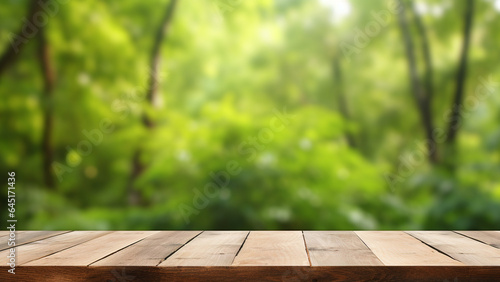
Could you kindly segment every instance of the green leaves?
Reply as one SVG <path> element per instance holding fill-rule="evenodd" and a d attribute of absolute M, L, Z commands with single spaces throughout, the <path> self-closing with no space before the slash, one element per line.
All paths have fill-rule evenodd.
<path fill-rule="evenodd" d="M 54 93 L 54 161 L 69 167 L 56 191 L 49 192 L 42 184 L 40 139 L 42 132 L 42 83 L 35 54 L 36 44 L 27 44 L 19 60 L 0 77 L 1 111 L 0 144 L 1 168 L 14 170 L 26 196 L 20 196 L 19 212 L 21 228 L 86 229 L 305 229 L 494 228 L 500 214 L 499 167 L 498 95 L 491 95 L 466 116 L 454 153 L 455 170 L 423 163 L 411 166 L 411 170 L 391 191 L 383 175 L 397 175 L 401 161 L 418 150 L 416 145 L 425 142 L 415 104 L 409 92 L 405 57 L 395 14 L 385 14 L 390 1 L 350 1 L 352 12 L 339 22 L 332 21 L 330 8 L 316 1 L 180 1 L 167 39 L 163 42 L 159 79 L 159 106 L 154 108 L 143 101 L 148 75 L 149 56 L 155 31 L 168 1 L 146 1 L 126 0 L 107 3 L 93 1 L 67 2 L 48 23 L 47 32 L 58 77 Z M 435 66 L 435 125 L 443 127 L 449 104 L 462 23 L 460 2 L 417 1 L 432 6 L 448 5 L 441 15 L 427 13 L 421 17 L 428 28 Z M 467 96 L 473 96 L 481 77 L 499 78 L 498 53 L 500 18 L 490 2 L 481 0 L 477 5 L 474 36 L 472 41 Z M 28 1 L 5 1 L 0 12 L 0 44 L 9 47 L 9 34 L 19 29 Z M 144 206 L 133 208 L 126 206 L 132 169 L 130 160 L 137 149 L 146 168 L 135 184 L 145 194 Z M 347 59 L 339 48 L 343 42 L 354 44 L 357 30 L 365 31 L 376 18 L 375 14 L 384 17 L 379 31 Z M 78 143 L 89 140 L 85 133 L 99 131 L 102 121 L 109 121 L 112 127 L 86 156 L 78 152 Z M 339 88 L 333 79 L 332 64 L 334 57 L 342 62 L 342 89 L 350 114 L 348 118 L 341 114 L 337 99 Z M 145 111 L 158 125 L 152 130 L 144 130 L 140 118 Z M 354 136 L 356 147 L 348 146 L 346 132 Z M 498 92 L 494 84 L 491 94 Z"/>

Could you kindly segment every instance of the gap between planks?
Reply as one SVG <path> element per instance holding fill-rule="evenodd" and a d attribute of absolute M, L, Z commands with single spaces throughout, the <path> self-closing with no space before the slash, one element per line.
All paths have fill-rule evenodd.
<path fill-rule="evenodd" d="M 247 239 L 251 232 L 252 231 L 248 231 L 248 232 L 240 247 L 237 252 L 231 263 L 231 266 L 234 262 L 234 261 L 239 254 L 245 243 Z"/>
<path fill-rule="evenodd" d="M 498 243 L 500 232 L 496 231 L 406 231 L 351 231 L 375 257 L 381 260 L 385 266 L 398 265 L 434 265 L 438 266 L 455 265 L 495 265 L 499 257 L 498 247 L 490 245 Z M 225 255 L 223 266 L 263 266 L 267 265 L 284 266 L 315 266 L 311 251 L 319 252 L 308 243 L 308 233 L 321 233 L 321 231 L 202 231 L 183 243 L 153 266 L 190 266 L 188 265 L 166 262 L 174 256 L 178 256 L 180 262 L 186 259 L 185 253 L 179 256 L 179 252 L 193 252 L 201 258 L 204 254 L 206 266 L 211 266 L 211 261 Z M 43 259 L 60 253 L 94 240 L 97 245 L 101 238 L 96 238 L 70 246 L 75 241 L 68 241 L 64 242 L 64 238 L 72 238 L 72 234 L 86 231 L 19 231 L 20 235 L 26 233 L 25 238 L 19 245 L 26 249 L 33 248 L 46 250 L 37 245 L 46 242 L 57 242 L 59 237 L 67 247 L 48 254 L 35 260 Z M 115 244 L 115 248 L 109 248 L 108 252 L 85 266 L 91 266 L 114 255 L 127 254 L 133 249 L 137 250 L 140 243 L 158 233 L 176 231 L 149 231 L 150 234 L 132 242 L 123 239 L 121 244 Z M 213 252 L 204 252 L 199 248 L 204 244 L 199 244 L 201 239 L 213 236 L 218 233 L 225 235 L 212 242 Z M 322 231 L 338 236 L 343 231 Z M 130 232 L 147 232 L 145 231 L 110 232 L 116 234 Z M 480 250 L 484 251 L 487 256 L 482 258 Z M 334 254 L 328 247 L 324 251 Z M 343 251 L 350 252 L 352 248 L 348 248 Z M 230 245 L 230 250 L 226 252 L 226 248 Z M 327 237 L 317 238 L 323 240 Z M 411 258 L 415 253 L 417 257 Z M 258 263 L 261 259 L 264 263 Z"/>
<path fill-rule="evenodd" d="M 351 231 L 304 231 L 304 235 L 310 257 L 311 266 L 372 266 L 383 265 L 370 248 L 359 237 L 355 232 Z"/>
<path fill-rule="evenodd" d="M 408 231 L 409 234 L 446 253 L 450 256 L 468 265 L 485 266 L 496 266 L 500 265 L 500 249 L 451 231 Z"/>
<path fill-rule="evenodd" d="M 36 265 L 43 266 L 87 266 L 111 254 L 143 239 L 151 235 L 158 233 L 160 231 L 116 231 L 80 244 L 73 247 L 49 256 L 29 262 L 25 266 L 32 266 Z"/>
<path fill-rule="evenodd" d="M 454 232 L 472 239 L 499 249 L 500 249 L 500 232 L 498 231 L 454 231 Z"/>
<path fill-rule="evenodd" d="M 421 239 L 411 234 L 410 232 L 406 231 L 404 232 L 411 236 L 422 243 L 423 244 L 439 253 L 440 253 L 450 258 L 451 259 L 458 261 L 458 260 L 453 257 L 449 254 L 432 245 Z"/>
<path fill-rule="evenodd" d="M 33 242 L 60 235 L 71 232 L 72 231 L 16 231 L 16 247 Z M 0 244 L 0 251 L 3 251 L 11 248 L 11 247 L 10 245 L 9 247 L 7 242 Z"/>
<path fill-rule="evenodd" d="M 171 256 L 174 254 L 183 247 L 202 234 L 205 231 L 202 231 L 200 232 L 192 238 L 190 239 L 180 247 L 168 255 L 158 263 L 155 265 L 157 266 L 166 260 Z"/>
<path fill-rule="evenodd" d="M 233 261 L 232 266 L 310 266 L 309 260 L 306 249 L 302 231 L 251 231 L 246 241 L 238 255 Z"/>
<path fill-rule="evenodd" d="M 312 266 L 310 255 L 307 245 L 307 242 L 305 238 L 304 231 L 302 231 L 302 236 L 304 243 L 305 249 L 307 256 L 309 264 L 309 266 Z"/>
<path fill-rule="evenodd" d="M 205 231 L 185 245 L 157 266 L 161 267 L 184 266 L 230 266 L 236 256 L 249 232 L 247 231 Z"/>
<path fill-rule="evenodd" d="M 360 237 L 384 265 L 390 265 L 394 266 L 401 265 L 421 265 L 430 266 L 434 265 L 439 266 L 465 265 L 463 263 L 430 247 L 419 240 L 402 231 L 356 231 L 355 233 Z"/>

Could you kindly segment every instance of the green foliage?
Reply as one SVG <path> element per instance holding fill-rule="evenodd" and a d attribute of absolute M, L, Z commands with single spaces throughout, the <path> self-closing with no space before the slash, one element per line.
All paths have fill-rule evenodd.
<path fill-rule="evenodd" d="M 46 30 L 57 78 L 54 93 L 54 131 L 52 137 L 54 161 L 64 169 L 55 171 L 57 186 L 54 190 L 43 185 L 41 138 L 43 130 L 43 81 L 36 53 L 36 39 L 30 39 L 14 64 L 0 76 L 1 113 L 0 172 L 16 171 L 18 229 L 446 229 L 497 229 L 500 221 L 500 131 L 498 127 L 500 101 L 497 94 L 499 77 L 498 54 L 500 18 L 491 1 L 477 1 L 466 96 L 471 97 L 484 80 L 490 79 L 491 95 L 467 111 L 454 148 L 441 144 L 453 166 L 430 165 L 417 145 L 425 139 L 408 82 L 407 64 L 396 14 L 388 14 L 387 23 L 359 51 L 347 57 L 339 47 L 344 42 L 353 43 L 357 29 L 364 30 L 376 13 L 387 9 L 389 2 L 350 0 L 352 13 L 340 22 L 332 17 L 329 8 L 319 1 L 180 1 L 162 48 L 159 81 L 159 102 L 153 106 L 145 101 L 152 43 L 168 1 L 142 1 L 130 0 L 105 2 L 94 0 L 60 4 L 56 16 L 50 17 Z M 442 14 L 424 13 L 422 18 L 428 29 L 435 68 L 434 123 L 444 129 L 451 100 L 462 29 L 462 4 L 428 0 L 416 2 L 444 7 Z M 19 31 L 29 1 L 4 1 L 0 10 L 0 45 L 10 49 L 10 35 Z M 132 158 L 137 150 L 146 169 L 137 179 L 132 178 Z M 138 187 L 144 200 L 140 206 L 131 206 L 128 201 L 131 185 Z M 337 87 L 332 71 L 333 60 L 341 60 L 343 90 Z M 140 121 L 143 114 L 150 116 L 157 125 L 152 129 L 146 129 Z M 345 95 L 350 116 L 343 115 L 338 95 Z M 91 144 L 90 154 L 82 154 L 82 141 Z M 348 146 L 347 133 L 355 137 L 356 146 Z M 223 178 L 224 185 L 217 185 L 213 174 Z M 420 158 L 408 161 L 407 156 L 419 154 Z M 233 175 L 228 171 L 228 166 L 237 166 Z M 399 181 L 387 183 L 388 177 Z"/>

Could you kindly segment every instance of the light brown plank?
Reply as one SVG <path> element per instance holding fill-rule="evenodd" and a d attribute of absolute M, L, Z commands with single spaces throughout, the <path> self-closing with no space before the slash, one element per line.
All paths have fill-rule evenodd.
<path fill-rule="evenodd" d="M 6 231 L 1 233 L 3 234 L 1 236 L 0 234 L 0 239 L 3 243 L 4 240 L 8 240 L 8 238 L 10 234 L 10 232 Z M 18 233 L 17 231 L 16 233 Z"/>
<path fill-rule="evenodd" d="M 304 239 L 301 231 L 251 231 L 241 250 L 236 257 L 232 265 L 235 266 L 264 266 L 268 265 L 279 266 L 305 266 L 310 265 L 304 242 Z"/>
<path fill-rule="evenodd" d="M 500 248 L 500 232 L 496 231 L 454 231 L 456 232 L 466 236 L 482 242 L 497 248 Z"/>
<path fill-rule="evenodd" d="M 150 236 L 139 242 L 128 247 L 90 265 L 92 266 L 156 266 L 167 257 L 177 250 L 194 237 L 200 233 L 200 231 L 161 231 L 158 233 Z"/>
<path fill-rule="evenodd" d="M 310 259 L 312 266 L 346 266 L 351 265 L 355 266 L 364 265 L 383 265 L 382 263 L 353 231 L 304 231 L 304 236 Z"/>
<path fill-rule="evenodd" d="M 73 232 L 65 233 L 58 236 L 51 237 L 30 243 L 19 246 L 16 251 L 16 264 L 21 265 L 30 261 L 34 260 L 56 253 L 60 251 L 107 234 L 110 231 L 75 231 Z M 10 250 L 7 250 L 0 252 L 0 261 L 3 265 L 7 263 L 7 256 L 10 252 Z"/>
<path fill-rule="evenodd" d="M 32 266 L 36 265 L 41 266 L 86 266 L 100 259 L 151 235 L 158 233 L 158 231 L 116 231 L 65 250 L 43 258 L 26 263 L 25 266 Z"/>
<path fill-rule="evenodd" d="M 50 237 L 59 235 L 70 232 L 71 231 L 23 231 L 21 232 L 16 232 L 16 238 L 15 242 L 17 247 L 21 245 L 40 240 Z M 1 251 L 12 248 L 8 245 L 8 240 L 3 240 L 0 244 L 0 251 Z"/>
<path fill-rule="evenodd" d="M 247 231 L 205 231 L 180 249 L 161 263 L 159 265 L 160 267 L 169 266 L 230 266 L 235 256 L 240 248 L 248 233 Z"/>
<path fill-rule="evenodd" d="M 407 233 L 415 237 L 455 259 L 460 261 L 468 265 L 481 265 L 485 266 L 500 265 L 500 249 L 488 245 L 466 237 L 451 231 L 412 231 Z"/>
<path fill-rule="evenodd" d="M 356 233 L 361 239 L 384 264 L 393 266 L 412 265 L 430 266 L 433 265 L 445 265 L 449 266 L 454 265 L 463 265 L 463 264 L 444 255 L 424 244 L 418 240 L 401 231 L 356 231 Z"/>

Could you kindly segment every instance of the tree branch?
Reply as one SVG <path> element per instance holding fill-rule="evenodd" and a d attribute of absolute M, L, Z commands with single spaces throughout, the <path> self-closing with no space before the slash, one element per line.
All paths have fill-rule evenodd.
<path fill-rule="evenodd" d="M 411 37 L 410 30 L 407 18 L 405 5 L 402 0 L 398 0 L 402 8 L 398 15 L 398 19 L 402 34 L 407 58 L 410 77 L 411 90 L 415 99 L 425 133 L 427 139 L 428 157 L 430 162 L 435 163 L 438 161 L 437 152 L 437 145 L 433 134 L 432 113 L 430 105 L 430 95 L 425 91 L 418 74 L 417 65 L 413 41 Z"/>
<path fill-rule="evenodd" d="M 470 40 L 472 27 L 474 8 L 474 0 L 467 0 L 464 15 L 464 23 L 462 47 L 461 51 L 459 64 L 456 76 L 456 88 L 451 110 L 451 116 L 449 120 L 447 139 L 447 143 L 455 143 L 458 130 L 460 125 L 461 117 L 460 107 L 462 103 L 464 95 L 465 83 L 467 71 L 468 49 L 469 51 Z"/>
<path fill-rule="evenodd" d="M 26 44 L 25 42 L 13 42 L 16 40 L 21 40 L 28 41 L 23 35 L 23 31 L 26 27 L 24 25 L 19 28 L 19 31 L 15 34 L 16 38 L 11 39 L 10 43 L 5 49 L 3 53 L 0 57 L 0 75 L 11 65 L 19 58 L 19 54 Z M 42 10 L 42 8 L 39 4 L 37 0 L 32 0 L 30 4 L 28 9 L 27 16 L 28 21 L 32 20 L 36 13 Z"/>
<path fill-rule="evenodd" d="M 166 10 L 156 34 L 151 54 L 150 70 L 150 74 L 147 88 L 146 93 L 146 98 L 149 103 L 154 106 L 155 102 L 157 98 L 158 86 L 158 71 L 159 65 L 161 58 L 161 44 L 166 36 L 171 22 L 173 18 L 177 0 L 171 0 Z M 143 121 L 144 125 L 150 128 L 154 126 L 154 125 L 150 118 L 146 115 L 143 115 Z"/>
<path fill-rule="evenodd" d="M 337 94 L 337 101 L 340 112 L 346 121 L 350 121 L 350 115 L 344 91 L 342 74 L 342 70 L 340 64 L 340 59 L 337 58 L 333 60 L 334 83 L 336 87 L 335 87 Z M 356 147 L 354 138 L 350 132 L 346 130 L 346 136 L 349 146 L 353 148 Z"/>
<path fill-rule="evenodd" d="M 149 103 L 154 106 L 158 90 L 158 70 L 160 61 L 161 49 L 161 44 L 166 36 L 168 29 L 173 18 L 177 0 L 171 0 L 161 21 L 155 37 L 151 54 L 150 68 L 148 85 L 146 91 L 146 98 Z M 132 167 L 131 180 L 128 186 L 128 203 L 135 206 L 143 203 L 143 199 L 141 193 L 134 185 L 135 180 L 142 174 L 145 168 L 144 164 L 140 161 L 141 151 L 139 147 L 134 153 L 132 161 Z M 154 123 L 145 112 L 142 116 L 142 121 L 145 126 L 150 129 L 154 127 Z"/>
<path fill-rule="evenodd" d="M 52 135 L 53 129 L 53 94 L 55 83 L 55 72 L 52 64 L 52 60 L 50 52 L 50 47 L 45 34 L 45 27 L 40 27 L 39 32 L 37 37 L 39 45 L 38 46 L 37 53 L 40 64 L 44 84 L 43 95 L 44 106 L 43 111 L 43 124 L 42 143 L 43 165 L 43 170 L 45 185 L 50 188 L 54 188 L 55 184 L 51 170 L 53 159 Z"/>
<path fill-rule="evenodd" d="M 433 68 L 432 59 L 428 37 L 426 28 L 421 19 L 419 14 L 416 11 L 416 9 L 412 1 L 411 9 L 413 16 L 414 21 L 421 38 L 421 49 L 423 54 L 425 69 L 424 83 L 425 87 L 425 99 L 429 107 L 430 107 L 434 95 L 433 92 L 433 84 L 432 80 L 433 76 Z"/>

